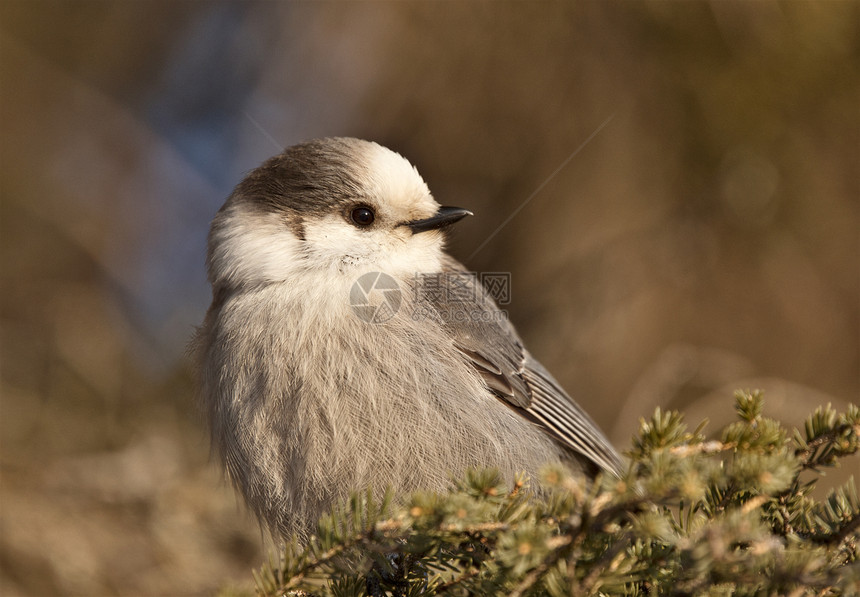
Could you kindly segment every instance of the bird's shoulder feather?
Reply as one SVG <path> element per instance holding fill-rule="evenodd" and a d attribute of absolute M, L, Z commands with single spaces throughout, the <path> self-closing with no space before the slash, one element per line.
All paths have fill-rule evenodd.
<path fill-rule="evenodd" d="M 540 427 L 568 450 L 597 467 L 619 475 L 621 471 L 621 462 L 616 452 L 590 417 L 561 387 L 553 377 L 525 348 L 513 326 L 474 274 L 452 258 L 447 258 L 443 263 L 443 270 L 432 282 L 432 287 L 421 292 L 423 299 L 430 303 L 451 337 L 454 345 L 477 371 L 490 391 L 514 410 Z"/>

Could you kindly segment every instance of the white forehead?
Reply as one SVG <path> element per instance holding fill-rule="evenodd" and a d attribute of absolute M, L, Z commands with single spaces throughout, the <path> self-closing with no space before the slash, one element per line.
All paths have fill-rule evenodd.
<path fill-rule="evenodd" d="M 439 206 L 433 199 L 428 187 L 416 169 L 406 158 L 395 152 L 376 143 L 366 142 L 360 146 L 360 159 L 367 169 L 362 178 L 369 196 L 380 198 L 395 210 L 418 210 L 432 215 Z"/>

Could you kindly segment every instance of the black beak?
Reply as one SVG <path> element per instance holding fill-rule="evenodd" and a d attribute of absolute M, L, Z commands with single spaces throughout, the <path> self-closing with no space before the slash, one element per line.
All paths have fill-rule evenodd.
<path fill-rule="evenodd" d="M 426 231 L 440 229 L 456 222 L 467 216 L 473 215 L 472 211 L 457 207 L 443 206 L 438 209 L 436 214 L 428 218 L 406 222 L 402 225 L 408 226 L 414 234 Z"/>

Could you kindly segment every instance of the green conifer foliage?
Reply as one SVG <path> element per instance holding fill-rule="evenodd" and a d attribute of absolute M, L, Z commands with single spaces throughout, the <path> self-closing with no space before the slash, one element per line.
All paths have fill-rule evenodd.
<path fill-rule="evenodd" d="M 807 419 L 803 431 L 786 429 L 777 421 L 763 416 L 762 392 L 736 392 L 735 407 L 739 419 L 722 430 L 719 441 L 705 439 L 702 425 L 689 432 L 680 413 L 656 411 L 649 421 L 644 419 L 628 453 L 629 467 L 623 479 L 601 477 L 589 485 L 559 467 L 544 471 L 540 491 L 532 491 L 526 478 L 507 488 L 495 471 L 471 471 L 446 495 L 419 493 L 400 506 L 388 496 L 379 503 L 368 494 L 358 495 L 320 521 L 317 535 L 303 548 L 295 541 L 286 547 L 279 560 L 263 567 L 256 578 L 259 596 L 290 595 L 543 595 L 560 596 L 597 595 L 859 595 L 860 587 L 860 506 L 853 478 L 818 501 L 811 494 L 824 468 L 842 465 L 857 469 L 860 440 L 860 410 L 853 404 L 841 415 L 829 406 L 818 409 Z"/>

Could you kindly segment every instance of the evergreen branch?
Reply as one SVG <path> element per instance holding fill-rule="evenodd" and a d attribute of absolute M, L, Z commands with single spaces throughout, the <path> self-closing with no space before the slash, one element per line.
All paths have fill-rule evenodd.
<path fill-rule="evenodd" d="M 578 587 L 575 587 L 573 593 L 578 594 L 587 595 L 606 568 L 615 558 L 619 553 L 629 545 L 632 539 L 632 534 L 626 533 L 613 543 L 612 547 L 605 552 L 595 564 L 590 572 L 583 580 Z"/>
<path fill-rule="evenodd" d="M 338 557 L 353 548 L 371 543 L 374 535 L 379 532 L 387 533 L 402 528 L 402 522 L 390 519 L 383 521 L 379 521 L 371 528 L 342 539 L 336 544 L 315 557 L 309 557 L 302 565 L 292 572 L 288 581 L 282 575 L 279 589 L 285 593 L 297 587 L 314 571 L 332 563 Z"/>
<path fill-rule="evenodd" d="M 817 453 L 820 447 L 835 443 L 837 439 L 849 432 L 858 435 L 857 426 L 849 423 L 843 423 L 805 443 L 804 447 L 795 450 L 795 455 L 799 458 L 804 469 L 813 469 L 822 464 L 827 464 L 819 462 L 813 458 Z M 846 452 L 838 451 L 834 454 L 838 456 L 852 454 L 856 450 Z"/>
<path fill-rule="evenodd" d="M 348 539 L 347 539 L 327 550 L 317 558 L 310 560 L 293 573 L 288 581 L 282 584 L 281 588 L 285 593 L 290 590 L 298 586 L 311 572 L 328 564 L 338 556 L 342 554 L 349 549 L 360 544 L 366 533 L 363 533 Z"/>
<path fill-rule="evenodd" d="M 816 534 L 812 533 L 806 535 L 810 541 L 820 545 L 838 545 L 848 538 L 851 534 L 860 529 L 860 515 L 857 515 L 840 527 L 838 531 L 831 533 Z"/>
<path fill-rule="evenodd" d="M 481 569 L 475 568 L 449 581 L 440 584 L 433 588 L 433 593 L 436 594 L 448 592 L 450 590 L 477 576 L 481 573 Z"/>
<path fill-rule="evenodd" d="M 447 594 L 512 595 L 643 595 L 758 594 L 838 596 L 859 594 L 851 589 L 860 583 L 860 502 L 852 480 L 817 503 L 809 493 L 819 477 L 800 483 L 799 475 L 859 449 L 860 411 L 853 404 L 843 416 L 828 407 L 819 409 L 807 420 L 805 439 L 798 431 L 793 436 L 775 420 L 763 417 L 761 392 L 746 392 L 736 395 L 736 409 L 741 418 L 722 431 L 723 441 L 705 441 L 698 431 L 688 433 L 680 413 L 657 411 L 634 438 L 628 475 L 615 483 L 600 478 L 587 485 L 560 467 L 546 472 L 541 498 L 524 493 L 522 478 L 508 491 L 494 472 L 471 471 L 449 494 L 415 496 L 410 504 L 389 511 L 356 498 L 321 523 L 319 537 L 302 553 L 294 543 L 284 555 L 279 572 L 264 568 L 256 578 L 261 595 L 299 594 L 300 589 L 327 596 Z M 396 561 L 393 574 L 383 570 Z M 368 573 L 368 559 L 377 563 Z M 386 520 L 376 520 L 385 511 Z"/>
<path fill-rule="evenodd" d="M 574 538 L 563 536 L 556 538 L 556 544 L 549 557 L 545 558 L 541 564 L 526 575 L 520 583 L 510 592 L 509 597 L 521 597 L 529 589 L 533 586 L 547 573 L 550 568 L 558 562 L 565 552 L 565 548 L 572 544 Z"/>

